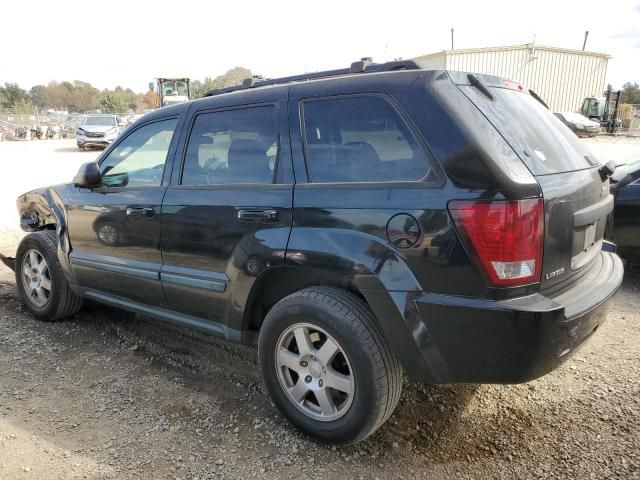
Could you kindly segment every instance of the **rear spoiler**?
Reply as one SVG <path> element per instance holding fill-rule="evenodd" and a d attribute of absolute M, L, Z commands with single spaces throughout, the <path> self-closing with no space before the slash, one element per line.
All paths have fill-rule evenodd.
<path fill-rule="evenodd" d="M 484 95 L 493 101 L 493 96 L 488 87 L 500 88 L 504 88 L 530 94 L 536 100 L 546 108 L 549 108 L 545 101 L 534 91 L 530 89 L 527 90 L 522 84 L 496 76 L 492 75 L 473 73 L 468 73 L 453 71 L 447 71 L 452 81 L 458 86 L 472 86 L 479 89 Z"/>
<path fill-rule="evenodd" d="M 0 261 L 6 265 L 7 267 L 13 271 L 15 271 L 15 266 L 16 262 L 15 258 L 9 257 L 3 256 L 5 255 L 0 254 Z"/>

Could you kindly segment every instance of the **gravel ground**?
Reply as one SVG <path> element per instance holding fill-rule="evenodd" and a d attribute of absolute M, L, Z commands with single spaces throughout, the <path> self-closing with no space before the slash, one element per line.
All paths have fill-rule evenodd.
<path fill-rule="evenodd" d="M 407 383 L 397 410 L 389 422 L 370 439 L 354 447 L 332 448 L 311 441 L 289 426 L 276 412 L 261 385 L 254 350 L 175 329 L 112 309 L 89 304 L 76 318 L 51 324 L 38 322 L 20 309 L 12 282 L 0 282 L 0 479 L 135 478 L 341 478 L 601 478 L 640 479 L 640 319 L 639 306 L 640 275 L 629 274 L 616 298 L 609 319 L 586 346 L 560 369 L 538 380 L 518 386 L 471 385 L 433 386 Z"/>
<path fill-rule="evenodd" d="M 621 290 L 614 299 L 609 319 L 577 354 L 558 370 L 538 380 L 516 386 L 476 385 L 434 386 L 406 383 L 398 409 L 386 425 L 364 443 L 344 448 L 327 447 L 310 440 L 288 425 L 274 409 L 261 383 L 254 349 L 230 344 L 91 303 L 75 318 L 55 323 L 40 323 L 24 312 L 16 300 L 12 274 L 0 264 L 0 479 L 139 478 L 159 479 L 256 478 L 559 478 L 640 478 L 640 273 L 629 270 Z M 8 228 L 0 232 L 0 253 L 13 254 L 21 234 Z"/>

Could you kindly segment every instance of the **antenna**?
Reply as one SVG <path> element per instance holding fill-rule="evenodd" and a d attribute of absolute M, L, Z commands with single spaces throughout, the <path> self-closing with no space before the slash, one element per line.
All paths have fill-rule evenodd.
<path fill-rule="evenodd" d="M 585 33 L 583 45 L 582 50 L 585 51 L 587 40 L 589 33 L 589 31 L 585 31 Z"/>
<path fill-rule="evenodd" d="M 451 50 L 454 50 L 454 28 L 451 28 Z"/>

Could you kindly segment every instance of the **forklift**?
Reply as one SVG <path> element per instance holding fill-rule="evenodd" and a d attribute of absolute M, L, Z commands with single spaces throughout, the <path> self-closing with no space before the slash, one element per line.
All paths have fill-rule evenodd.
<path fill-rule="evenodd" d="M 159 108 L 185 102 L 190 100 L 190 78 L 157 78 L 155 83 L 149 83 L 149 87 L 151 91 L 154 91 L 157 83 L 157 97 L 158 101 L 157 106 Z"/>
<path fill-rule="evenodd" d="M 588 97 L 584 99 L 580 113 L 590 119 L 599 122 L 602 128 L 605 128 L 608 133 L 615 133 L 616 130 L 621 127 L 622 123 L 618 118 L 619 104 L 621 96 L 621 91 L 613 92 L 610 85 L 602 97 Z"/>

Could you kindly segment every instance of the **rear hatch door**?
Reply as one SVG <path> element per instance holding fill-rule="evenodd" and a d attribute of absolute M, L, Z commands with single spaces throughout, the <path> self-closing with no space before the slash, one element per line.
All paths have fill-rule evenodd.
<path fill-rule="evenodd" d="M 470 75 L 457 72 L 450 72 L 452 79 L 501 134 L 535 177 L 542 189 L 545 208 L 545 235 L 541 290 L 547 294 L 569 286 L 586 272 L 601 250 L 607 214 L 613 209 L 613 197 L 609 194 L 608 179 L 603 180 L 599 174 L 600 162 L 578 138 L 536 98 L 517 83 L 486 75 Z"/>

